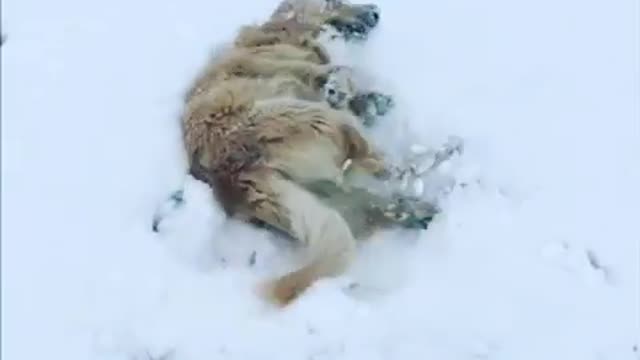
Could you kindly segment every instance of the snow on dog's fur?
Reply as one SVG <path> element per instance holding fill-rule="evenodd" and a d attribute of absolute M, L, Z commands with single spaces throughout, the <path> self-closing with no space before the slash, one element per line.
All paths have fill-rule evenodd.
<path fill-rule="evenodd" d="M 258 220 L 287 234 L 304 245 L 309 255 L 309 264 L 294 275 L 290 274 L 273 283 L 273 297 L 282 303 L 286 303 L 320 276 L 334 275 L 344 270 L 350 261 L 355 244 L 355 238 L 348 224 L 339 211 L 328 205 L 304 187 L 319 182 L 329 182 L 339 187 L 343 185 L 344 164 L 349 163 L 348 175 L 360 174 L 374 178 L 388 176 L 390 171 L 384 160 L 361 133 L 357 119 L 348 112 L 332 109 L 326 104 L 291 98 L 260 99 L 253 82 L 221 81 L 217 86 L 195 98 L 189 104 L 183 118 L 186 146 L 195 167 L 194 172 L 210 185 L 228 215 L 246 220 Z"/>
<path fill-rule="evenodd" d="M 349 111 L 331 108 L 343 98 L 332 99 L 336 92 L 320 91 L 325 84 L 350 92 L 349 88 L 327 78 L 344 74 L 327 64 L 328 59 L 314 39 L 316 28 L 329 20 L 335 24 L 350 22 L 363 23 L 362 17 L 375 7 L 352 6 L 332 1 L 319 8 L 320 1 L 284 1 L 265 25 L 242 29 L 234 47 L 213 61 L 197 80 L 188 95 L 182 120 L 184 140 L 192 175 L 210 185 L 228 215 L 247 221 L 259 222 L 288 235 L 301 244 L 307 260 L 301 268 L 267 283 L 262 289 L 264 296 L 280 304 L 288 303 L 320 277 L 338 275 L 347 268 L 354 256 L 356 238 L 365 233 L 364 228 L 374 223 L 389 225 L 406 221 L 408 214 L 405 210 L 398 212 L 391 197 L 369 192 L 365 184 L 375 183 L 391 175 L 391 168 L 362 133 L 360 120 Z M 333 206 L 332 196 L 318 196 L 318 184 L 353 200 L 346 209 Z M 359 226 L 347 221 L 351 212 L 362 213 Z M 434 215 L 428 208 L 422 219 Z M 271 34 L 279 35 L 265 40 Z"/>
<path fill-rule="evenodd" d="M 379 10 L 373 5 L 353 5 L 335 1 L 313 0 L 284 0 L 266 23 L 258 25 L 247 25 L 240 28 L 232 45 L 218 50 L 195 80 L 186 95 L 186 102 L 193 96 L 206 90 L 220 80 L 229 80 L 233 78 L 269 78 L 277 76 L 283 83 L 280 87 L 292 85 L 296 88 L 293 93 L 304 94 L 303 98 L 318 101 L 327 100 L 334 108 L 350 109 L 358 115 L 362 115 L 357 104 L 351 107 L 351 101 L 357 98 L 364 99 L 369 93 L 361 93 L 350 79 L 351 73 L 343 66 L 332 65 L 331 60 L 326 50 L 316 39 L 329 26 L 337 27 L 344 35 L 359 31 L 364 34 L 377 25 Z M 389 96 L 377 94 L 376 98 L 390 105 Z"/>

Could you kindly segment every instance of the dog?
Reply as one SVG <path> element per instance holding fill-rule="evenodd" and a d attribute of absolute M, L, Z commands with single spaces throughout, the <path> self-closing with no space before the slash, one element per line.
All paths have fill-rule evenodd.
<path fill-rule="evenodd" d="M 385 183 L 394 173 L 394 168 L 363 134 L 362 126 L 370 125 L 361 116 L 374 96 L 362 94 L 349 83 L 348 68 L 330 65 L 330 60 L 315 38 L 323 26 L 332 26 L 352 38 L 363 38 L 379 22 L 380 10 L 372 5 L 353 5 L 338 1 L 302 0 L 284 0 L 264 25 L 242 28 L 232 47 L 212 61 L 187 93 L 182 121 L 183 135 L 191 175 L 209 185 L 228 216 L 282 232 L 296 242 L 306 257 L 303 267 L 266 283 L 261 288 L 261 295 L 281 306 L 288 304 L 320 277 L 340 275 L 348 267 L 355 255 L 356 241 L 366 239 L 377 229 L 392 226 L 425 228 L 438 210 L 434 205 L 385 191 Z"/>

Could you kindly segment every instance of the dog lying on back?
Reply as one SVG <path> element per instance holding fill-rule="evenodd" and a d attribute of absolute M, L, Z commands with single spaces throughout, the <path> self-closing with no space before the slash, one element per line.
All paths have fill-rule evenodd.
<path fill-rule="evenodd" d="M 395 225 L 424 228 L 437 210 L 431 205 L 385 192 L 384 182 L 393 174 L 393 168 L 362 133 L 363 120 L 348 106 L 358 91 L 349 87 L 341 67 L 332 67 L 324 49 L 314 40 L 319 28 L 328 23 L 351 33 L 364 34 L 378 22 L 378 9 L 371 5 L 349 5 L 338 1 L 290 0 L 282 3 L 266 24 L 242 29 L 233 47 L 212 62 L 187 94 L 184 114 L 182 118 L 184 140 L 192 176 L 209 184 L 227 215 L 253 223 L 257 222 L 284 233 L 301 244 L 306 258 L 301 268 L 265 284 L 263 294 L 278 304 L 287 304 L 320 277 L 338 275 L 346 269 L 355 255 L 356 239 L 365 239 L 377 228 Z"/>

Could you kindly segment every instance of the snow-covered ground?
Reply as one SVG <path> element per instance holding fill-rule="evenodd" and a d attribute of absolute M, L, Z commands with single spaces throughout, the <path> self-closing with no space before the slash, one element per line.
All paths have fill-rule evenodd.
<path fill-rule="evenodd" d="M 182 93 L 215 45 L 228 39 L 239 24 L 265 18 L 276 4 L 270 0 L 160 2 L 112 0 L 107 2 L 8 0 L 2 1 L 2 31 L 7 37 L 2 53 L 2 359 L 161 359 L 164 353 L 179 359 L 373 359 L 640 360 L 640 232 L 637 228 L 640 205 L 639 6 L 637 0 L 436 1 L 377 0 L 383 11 L 383 22 L 364 46 L 350 49 L 350 59 L 396 97 L 400 107 L 376 131 L 377 139 L 437 143 L 453 133 L 466 139 L 466 151 L 452 175 L 470 185 L 455 190 L 444 203 L 445 211 L 425 233 L 389 232 L 362 249 L 360 260 L 344 278 L 322 281 L 286 311 L 274 311 L 255 298 L 254 285 L 287 262 L 266 234 L 225 222 L 200 183 L 187 182 L 188 206 L 168 224 L 161 237 L 150 232 L 150 215 L 161 201 L 184 182 L 184 166 L 177 123 Z M 359 292 L 346 293 L 343 286 L 354 279 L 362 285 Z M 257 264 L 250 268 L 246 261 L 253 250 L 258 250 Z"/>

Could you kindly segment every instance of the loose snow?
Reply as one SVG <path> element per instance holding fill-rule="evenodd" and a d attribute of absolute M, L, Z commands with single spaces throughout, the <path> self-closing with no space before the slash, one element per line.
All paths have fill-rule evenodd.
<path fill-rule="evenodd" d="M 363 247 L 358 262 L 345 277 L 322 280 L 292 306 L 279 312 L 259 301 L 253 290 L 260 280 L 290 266 L 289 254 L 269 235 L 225 220 L 203 184 L 185 178 L 178 121 L 183 92 L 216 45 L 228 40 L 239 25 L 264 19 L 277 4 L 272 0 L 154 2 L 113 0 L 109 2 L 5 0 L 2 4 L 2 143 L 2 355 L 3 359 L 157 359 L 345 359 L 640 360 L 640 233 L 637 229 L 640 199 L 639 6 L 636 0 L 440 1 L 376 1 L 382 9 L 382 22 L 364 45 L 336 46 L 336 57 L 356 65 L 380 90 L 394 95 L 399 107 L 372 132 L 382 145 L 399 152 L 415 141 L 435 147 L 452 134 L 465 139 L 465 154 L 450 165 L 449 176 L 464 184 L 443 199 L 444 213 L 424 232 L 394 231 L 381 234 Z M 188 203 L 155 234 L 150 229 L 150 217 L 167 195 L 184 184 Z M 248 263 L 255 251 L 255 266 Z"/>

